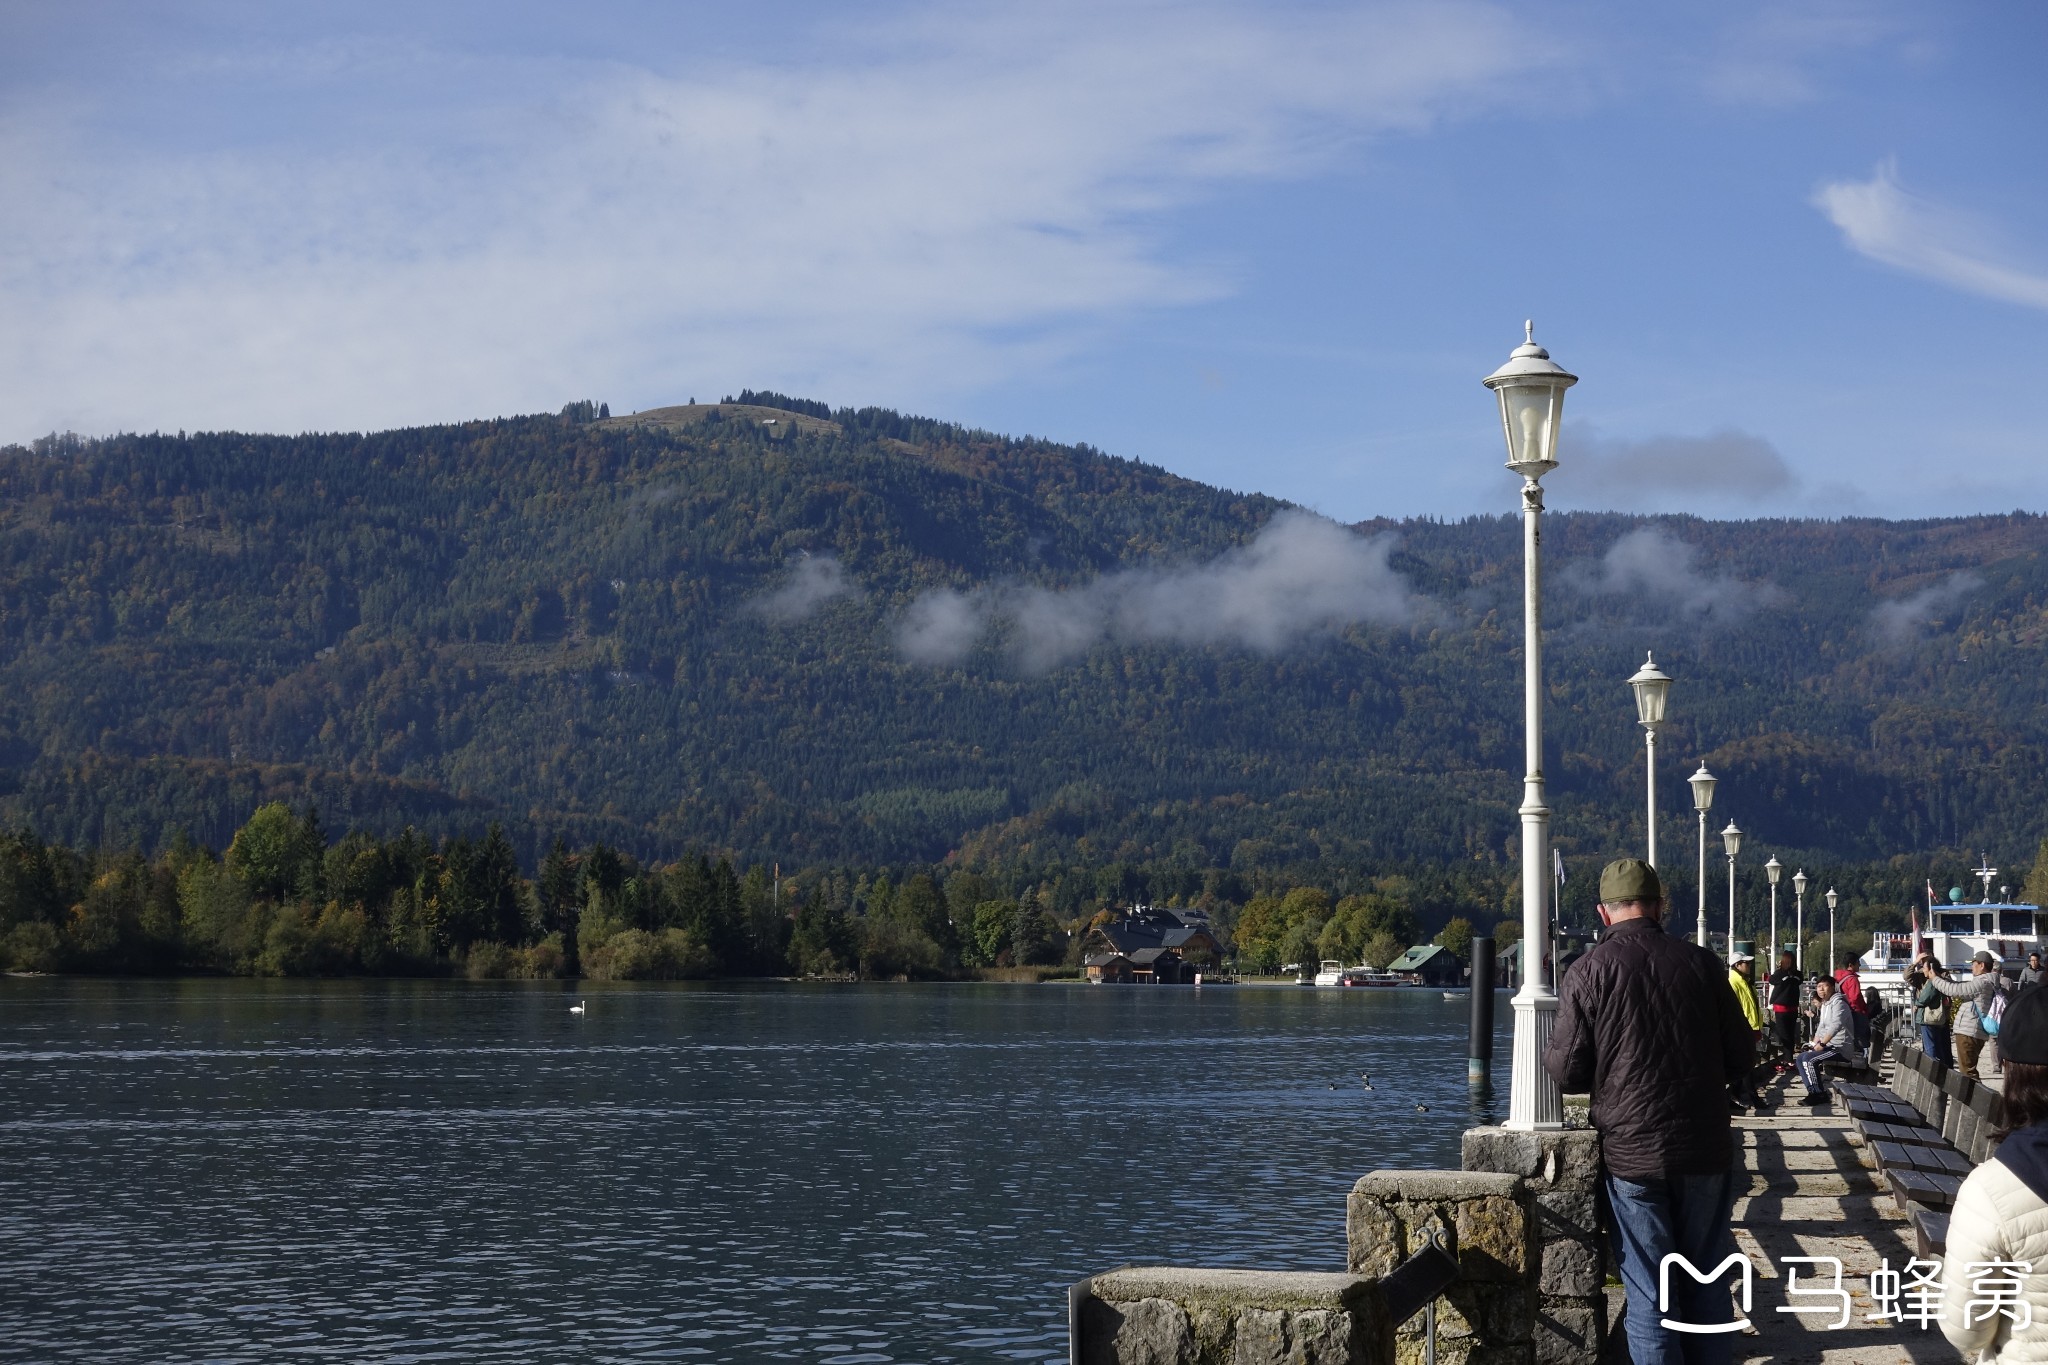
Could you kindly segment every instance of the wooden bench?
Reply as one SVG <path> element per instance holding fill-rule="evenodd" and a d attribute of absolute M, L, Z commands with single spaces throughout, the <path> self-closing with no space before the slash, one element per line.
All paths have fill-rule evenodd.
<path fill-rule="evenodd" d="M 1901 1098 L 1892 1088 L 1881 1085 L 1837 1080 L 1831 1088 L 1844 1099 L 1850 1101 L 1871 1101 L 1885 1103 L 1904 1103 Z"/>
<path fill-rule="evenodd" d="M 1964 1178 L 1958 1175 L 1898 1168 L 1884 1171 L 1884 1177 L 1901 1211 L 1911 1217 L 1917 1204 L 1943 1213 L 1951 1209 Z"/>
<path fill-rule="evenodd" d="M 1911 1106 L 1898 1102 L 1886 1102 L 1864 1099 L 1848 1100 L 1845 1106 L 1848 1115 L 1853 1119 L 1875 1120 L 1879 1122 L 1918 1125 L 1922 1118 Z"/>
<path fill-rule="evenodd" d="M 1822 1075 L 1855 1078 L 1869 1077 L 1874 1080 L 1880 1077 L 1883 1057 L 1889 1046 L 1892 1022 L 1890 1017 L 1872 1021 L 1869 1043 L 1859 1060 L 1853 1062 L 1837 1059 L 1821 1064 Z"/>
<path fill-rule="evenodd" d="M 1940 1080 L 1943 1064 L 1914 1048 L 1903 1048 L 1898 1051 L 1893 1087 L 1921 1116 L 1928 1124 L 1938 1129 L 1942 1126 L 1946 1101 Z"/>
<path fill-rule="evenodd" d="M 1914 1255 L 1922 1259 L 1939 1259 L 1944 1253 L 1950 1215 L 1924 1206 L 1914 1205 L 1908 1214 L 1913 1233 Z"/>
<path fill-rule="evenodd" d="M 1920 1123 L 1898 1123 L 1873 1120 L 1859 1120 L 1854 1125 L 1867 1141 L 1886 1141 L 1907 1145 L 1946 1146 L 1937 1131 Z"/>
<path fill-rule="evenodd" d="M 1972 1166 L 1962 1155 L 1946 1147 L 1899 1143 L 1886 1140 L 1878 1140 L 1869 1144 L 1881 1170 L 1888 1172 L 1897 1169 L 1952 1174 L 1966 1177 Z"/>

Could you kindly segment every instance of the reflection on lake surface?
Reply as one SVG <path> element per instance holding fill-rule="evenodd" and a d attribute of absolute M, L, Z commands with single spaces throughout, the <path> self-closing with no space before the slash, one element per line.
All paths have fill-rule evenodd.
<path fill-rule="evenodd" d="M 1458 1131 L 1480 1118 L 1464 1086 L 1466 1007 L 1433 991 L 960 985 L 555 985 L 430 982 L 0 980 L 0 1248 L 7 1266 L 0 1359 L 123 1361 L 532 1359 L 864 1362 L 1064 1359 L 1065 1284 L 1131 1260 L 1341 1270 L 1345 1195 L 1356 1176 L 1380 1166 L 1456 1166 Z M 1505 1101 L 1507 1011 L 1503 995 L 1496 1068 Z"/>

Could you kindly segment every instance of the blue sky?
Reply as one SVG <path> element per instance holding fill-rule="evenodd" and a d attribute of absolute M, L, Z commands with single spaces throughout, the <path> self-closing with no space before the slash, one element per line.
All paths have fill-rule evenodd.
<path fill-rule="evenodd" d="M 993 5 L 373 4 L 6 5 L 0 16 L 0 441 L 69 429 L 364 429 L 607 401 L 619 412 L 759 387 L 1091 443 L 1209 481 L 1281 495 L 1342 518 L 1509 511 L 1517 505 L 1481 377 L 1507 356 L 1527 316 L 1559 360 L 1580 375 L 1551 504 L 1744 516 L 1944 513 L 2048 508 L 2048 383 L 2048 80 L 2048 8 L 2024 4 L 1617 4 Z"/>

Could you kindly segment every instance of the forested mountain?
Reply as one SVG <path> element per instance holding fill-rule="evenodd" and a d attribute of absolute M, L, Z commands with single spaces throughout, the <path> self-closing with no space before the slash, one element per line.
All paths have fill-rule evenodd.
<path fill-rule="evenodd" d="M 1514 856 L 1521 756 L 1519 525 L 1510 517 L 1372 523 L 1341 533 L 1267 498 L 1218 490 L 1094 450 L 750 392 L 737 400 L 612 418 L 597 409 L 362 435 L 151 434 L 0 449 L 0 817 L 69 844 L 164 849 L 180 832 L 220 849 L 263 801 L 316 806 L 328 829 L 475 835 L 498 820 L 529 871 L 556 836 L 664 860 L 694 849 L 787 866 L 940 864 L 1016 881 L 1071 871 L 1130 890 L 1199 886 L 1205 874 L 1361 889 L 1376 874 L 1450 866 L 1503 874 Z M 1552 785 L 1558 836 L 1574 869 L 1641 844 L 1641 738 L 1624 681 L 1650 648 L 1677 681 L 1662 749 L 1663 838 L 1684 878 L 1696 832 L 1684 778 L 1703 758 L 1722 779 L 1713 827 L 1733 818 L 1786 862 L 2030 856 L 2048 827 L 2040 792 L 2048 741 L 2048 521 L 2024 514 L 1935 521 L 1752 521 L 1552 513 L 1546 534 Z"/>

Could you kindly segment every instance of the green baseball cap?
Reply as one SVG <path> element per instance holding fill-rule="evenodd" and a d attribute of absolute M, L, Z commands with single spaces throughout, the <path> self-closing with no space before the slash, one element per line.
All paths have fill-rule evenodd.
<path fill-rule="evenodd" d="M 1605 904 L 1640 901 L 1661 901 L 1663 897 L 1660 879 L 1655 869 L 1640 859 L 1621 859 L 1609 863 L 1603 870 L 1600 881 L 1600 901 Z"/>

